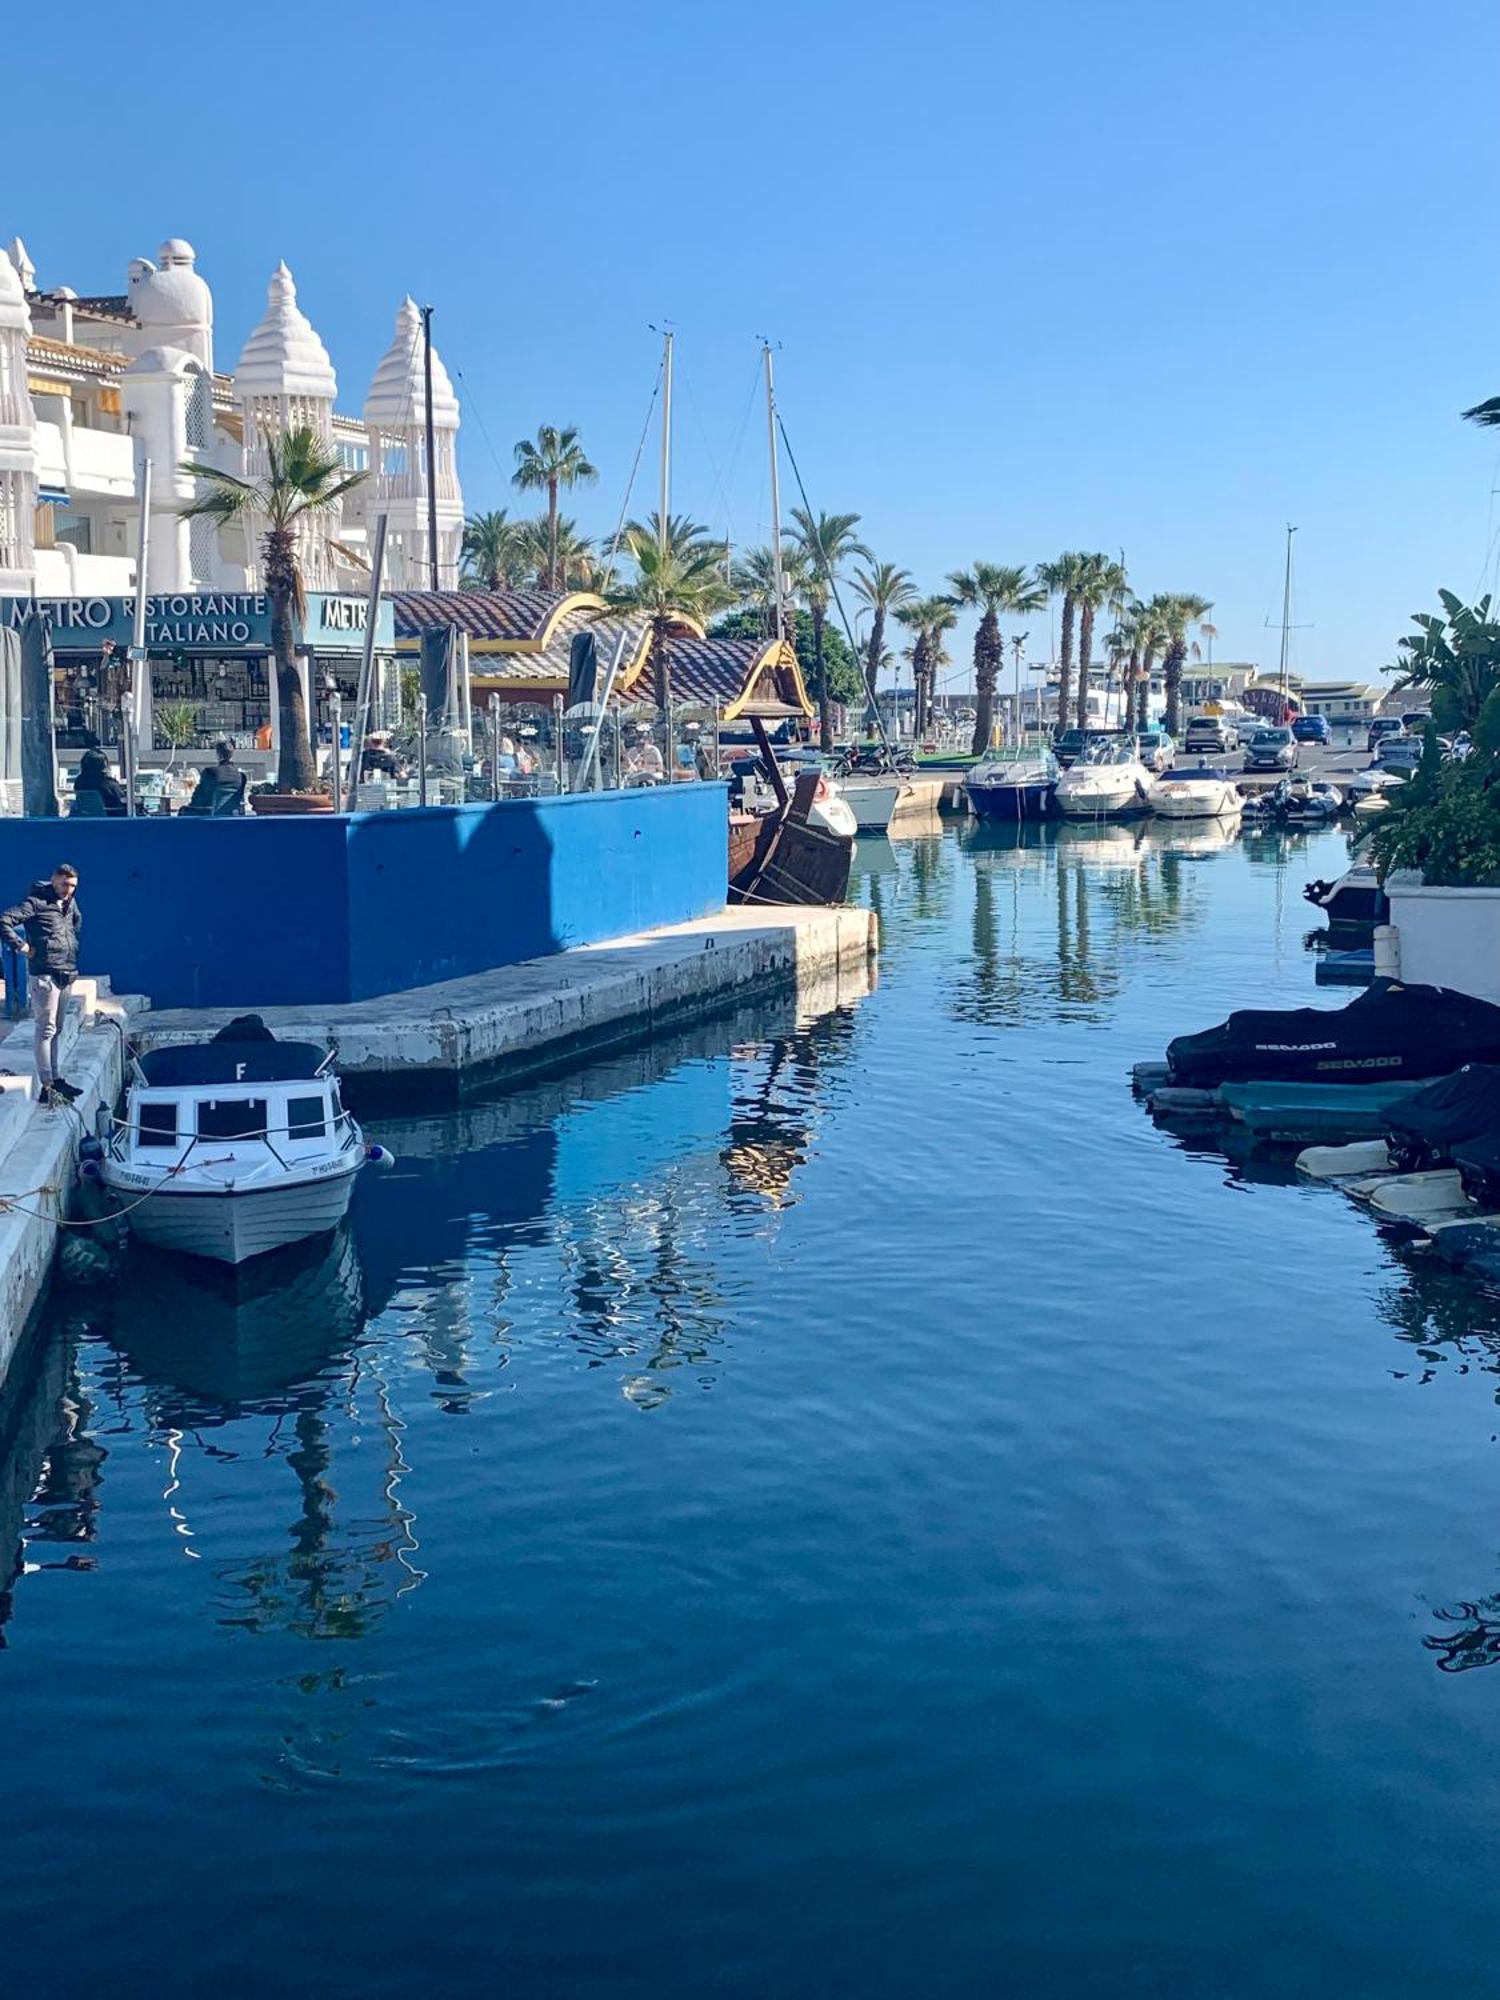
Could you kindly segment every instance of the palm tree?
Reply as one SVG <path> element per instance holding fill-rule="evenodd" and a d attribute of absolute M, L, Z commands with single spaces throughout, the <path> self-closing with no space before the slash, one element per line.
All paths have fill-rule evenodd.
<path fill-rule="evenodd" d="M 1025 568 L 978 561 L 968 570 L 951 573 L 949 579 L 960 607 L 980 609 L 981 615 L 974 642 L 976 716 L 970 752 L 977 756 L 989 750 L 993 729 L 996 685 L 1004 656 L 1004 643 L 999 624 L 1001 613 L 1026 614 L 1039 610 L 1046 602 L 1047 588 L 1029 575 Z"/>
<path fill-rule="evenodd" d="M 1140 626 L 1141 662 L 1139 678 L 1137 682 L 1137 727 L 1143 729 L 1147 726 L 1150 694 L 1150 680 L 1157 654 L 1166 646 L 1168 634 L 1163 613 L 1167 600 L 1158 594 L 1138 607 Z"/>
<path fill-rule="evenodd" d="M 751 548 L 734 568 L 732 579 L 739 603 L 760 616 L 763 633 L 769 638 L 775 635 L 778 573 L 776 552 L 768 546 Z M 789 596 L 794 601 L 806 584 L 805 564 L 799 549 L 783 546 L 780 555 L 780 573 L 786 580 Z M 792 604 L 786 605 L 785 636 L 790 644 L 794 637 Z"/>
<path fill-rule="evenodd" d="M 1128 599 L 1119 609 L 1115 625 L 1105 640 L 1113 671 L 1123 672 L 1125 723 L 1142 730 L 1146 727 L 1145 704 L 1139 691 L 1142 686 L 1143 661 L 1152 626 L 1151 616 L 1146 605 L 1137 599 Z"/>
<path fill-rule="evenodd" d="M 254 480 L 243 480 L 215 466 L 188 460 L 181 469 L 202 483 L 202 491 L 180 510 L 187 518 L 204 517 L 223 527 L 233 524 L 261 535 L 261 577 L 271 611 L 272 652 L 275 661 L 280 745 L 277 784 L 284 792 L 311 793 L 318 788 L 306 704 L 296 658 L 296 625 L 306 614 L 305 588 L 298 545 L 300 531 L 331 512 L 367 475 L 346 472 L 335 447 L 310 425 L 266 438 L 266 471 Z"/>
<path fill-rule="evenodd" d="M 584 454 L 576 427 L 540 426 L 535 440 L 521 439 L 514 447 L 516 462 L 513 484 L 521 491 L 545 490 L 547 494 L 548 544 L 548 565 L 544 587 L 554 590 L 561 588 L 558 545 L 559 491 L 598 481 L 597 471 Z"/>
<path fill-rule="evenodd" d="M 644 614 L 651 626 L 650 667 L 659 713 L 665 728 L 672 700 L 670 648 L 674 628 L 685 621 L 700 625 L 733 602 L 736 594 L 723 578 L 718 547 L 664 547 L 658 538 L 631 530 L 624 537 L 626 552 L 635 565 L 636 576 L 611 588 L 606 594 L 607 614 Z"/>
<path fill-rule="evenodd" d="M 1081 730 L 1088 726 L 1088 700 L 1095 618 L 1099 609 L 1120 599 L 1127 585 L 1124 567 L 1100 552 L 1080 555 L 1073 593 L 1079 619 L 1078 687 L 1075 723 Z"/>
<path fill-rule="evenodd" d="M 888 563 L 878 563 L 871 559 L 868 568 L 855 571 L 852 589 L 872 611 L 872 625 L 866 649 L 865 675 L 869 701 L 874 706 L 878 671 L 885 652 L 884 641 L 887 617 L 916 596 L 914 582 L 908 571 Z"/>
<path fill-rule="evenodd" d="M 1211 601 L 1191 593 L 1168 593 L 1153 599 L 1152 604 L 1159 614 L 1166 645 L 1163 662 L 1166 698 L 1165 728 L 1174 737 L 1179 733 L 1181 718 L 1181 678 L 1188 651 L 1188 630 L 1212 609 Z"/>
<path fill-rule="evenodd" d="M 1500 395 L 1488 399 L 1462 413 L 1463 418 L 1483 427 L 1500 427 Z"/>
<path fill-rule="evenodd" d="M 824 655 L 824 636 L 828 606 L 840 567 L 851 559 L 873 560 L 870 552 L 854 535 L 860 516 L 854 513 L 819 514 L 815 519 L 805 508 L 792 509 L 791 544 L 802 556 L 808 574 L 802 587 L 813 622 L 813 673 L 819 708 L 820 746 L 825 752 L 833 748 L 832 717 Z"/>
<path fill-rule="evenodd" d="M 1076 585 L 1084 558 L 1075 552 L 1065 552 L 1053 562 L 1037 565 L 1036 578 L 1049 595 L 1062 595 L 1063 601 L 1059 658 L 1058 723 L 1060 728 L 1066 728 L 1068 710 L 1072 692 L 1074 625 L 1076 606 Z"/>
<path fill-rule="evenodd" d="M 546 590 L 555 560 L 556 588 L 562 591 L 595 589 L 599 581 L 600 569 L 592 539 L 579 533 L 575 520 L 561 515 L 554 524 L 544 515 L 518 524 L 521 579 L 524 586 Z"/>
<path fill-rule="evenodd" d="M 665 541 L 669 550 L 679 555 L 702 552 L 707 548 L 715 553 L 722 569 L 726 546 L 714 537 L 706 526 L 686 515 L 668 514 Z M 621 537 L 622 547 L 633 537 L 638 540 L 662 540 L 659 510 L 654 510 L 643 520 L 632 520 L 627 523 Z"/>
<path fill-rule="evenodd" d="M 464 523 L 461 552 L 464 585 L 494 591 L 518 588 L 525 573 L 524 550 L 524 524 L 509 518 L 506 510 L 500 509 L 469 516 Z"/>
<path fill-rule="evenodd" d="M 920 740 L 928 725 L 938 669 L 947 659 L 943 637 L 957 623 L 957 610 L 952 598 L 939 594 L 905 602 L 895 609 L 896 620 L 913 633 L 913 641 L 907 655 L 913 667 L 914 689 L 914 736 Z"/>

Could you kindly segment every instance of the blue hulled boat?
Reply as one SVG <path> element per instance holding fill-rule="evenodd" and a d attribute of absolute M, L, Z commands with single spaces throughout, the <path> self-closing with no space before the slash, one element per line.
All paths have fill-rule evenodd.
<path fill-rule="evenodd" d="M 1023 748 L 1001 753 L 972 768 L 964 781 L 971 810 L 980 818 L 1016 823 L 1046 819 L 1052 815 L 1058 768 L 1050 750 L 1043 748 Z"/>

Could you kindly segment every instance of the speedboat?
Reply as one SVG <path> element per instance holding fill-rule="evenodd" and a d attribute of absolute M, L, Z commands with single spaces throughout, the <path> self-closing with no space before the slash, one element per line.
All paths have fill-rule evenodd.
<path fill-rule="evenodd" d="M 135 1237 L 157 1247 L 233 1265 L 335 1229 L 347 1214 L 357 1174 L 369 1163 L 387 1167 L 392 1158 L 382 1147 L 366 1145 L 360 1127 L 342 1104 L 332 1052 L 313 1043 L 276 1041 L 255 1016 L 246 1016 L 206 1043 L 164 1047 L 132 1058 L 124 1116 L 113 1118 L 106 1138 L 92 1143 L 83 1165 L 116 1197 Z"/>
<path fill-rule="evenodd" d="M 1364 932 L 1389 921 L 1389 904 L 1375 869 L 1366 863 L 1356 863 L 1334 880 L 1312 880 L 1304 886 L 1304 898 L 1327 914 L 1330 933 Z"/>
<path fill-rule="evenodd" d="M 1151 775 L 1129 746 L 1103 743 L 1092 746 L 1083 757 L 1060 775 L 1055 792 L 1056 807 L 1064 816 L 1088 818 L 1115 817 L 1150 812 Z"/>
<path fill-rule="evenodd" d="M 1057 762 L 1048 748 L 1025 748 L 999 754 L 971 768 L 965 779 L 965 788 L 971 810 L 980 818 L 1017 822 L 1046 818 L 1051 814 L 1059 774 Z"/>
<path fill-rule="evenodd" d="M 1348 798 L 1356 811 L 1364 800 L 1373 797 L 1382 797 L 1407 782 L 1404 774 L 1372 764 L 1353 775 L 1346 788 Z"/>
<path fill-rule="evenodd" d="M 858 775 L 839 778 L 835 781 L 837 793 L 853 814 L 857 831 L 861 833 L 887 833 L 901 796 L 911 789 L 899 775 Z"/>
<path fill-rule="evenodd" d="M 1185 819 L 1238 817 L 1243 810 L 1244 800 L 1236 785 L 1225 772 L 1207 765 L 1170 769 L 1150 786 L 1148 796 L 1152 811 L 1166 818 Z"/>
<path fill-rule="evenodd" d="M 1287 821 L 1300 824 L 1325 824 L 1338 817 L 1344 808 L 1343 796 L 1337 787 L 1325 780 L 1293 778 L 1285 781 L 1277 789 L 1277 812 Z"/>

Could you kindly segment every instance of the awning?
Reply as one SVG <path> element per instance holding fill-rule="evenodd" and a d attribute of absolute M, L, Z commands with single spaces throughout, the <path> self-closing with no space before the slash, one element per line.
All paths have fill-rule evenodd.
<path fill-rule="evenodd" d="M 67 491 L 56 487 L 43 485 L 38 489 L 38 504 L 65 507 L 71 506 L 71 497 Z"/>

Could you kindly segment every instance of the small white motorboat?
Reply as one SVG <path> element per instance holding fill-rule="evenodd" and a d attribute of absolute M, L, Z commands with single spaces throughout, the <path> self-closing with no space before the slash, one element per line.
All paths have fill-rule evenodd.
<path fill-rule="evenodd" d="M 1056 807 L 1064 816 L 1083 818 L 1119 817 L 1150 812 L 1149 793 L 1153 778 L 1133 751 L 1133 738 L 1125 744 L 1100 743 L 1058 776 L 1055 794 Z"/>
<path fill-rule="evenodd" d="M 857 831 L 861 833 L 887 833 L 902 795 L 911 789 L 899 775 L 853 775 L 836 779 L 837 791 L 854 815 Z"/>
<path fill-rule="evenodd" d="M 1356 811 L 1363 800 L 1383 795 L 1394 790 L 1407 781 L 1404 774 L 1373 764 L 1353 775 L 1347 786 L 1348 798 Z"/>
<path fill-rule="evenodd" d="M 1161 817 L 1177 819 L 1236 818 L 1243 812 L 1244 800 L 1237 786 L 1224 771 L 1205 765 L 1170 769 L 1150 786 L 1148 796 L 1152 810 Z"/>
<path fill-rule="evenodd" d="M 357 1175 L 367 1163 L 387 1166 L 392 1157 L 380 1146 L 367 1146 L 357 1122 L 342 1105 L 332 1052 L 312 1043 L 276 1041 L 253 1016 L 243 1018 L 210 1042 L 163 1048 L 133 1058 L 124 1111 L 83 1162 L 118 1200 L 134 1234 L 148 1244 L 233 1265 L 335 1229 L 347 1213 Z"/>

